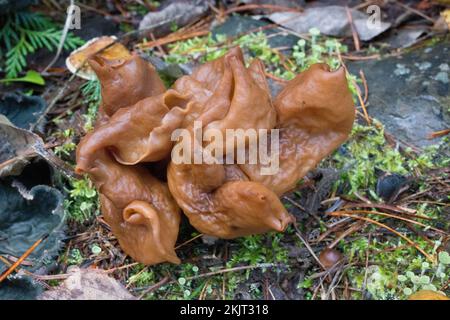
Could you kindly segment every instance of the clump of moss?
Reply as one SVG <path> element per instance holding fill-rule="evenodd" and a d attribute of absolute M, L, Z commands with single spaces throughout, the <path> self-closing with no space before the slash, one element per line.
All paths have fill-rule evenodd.
<path fill-rule="evenodd" d="M 64 202 L 65 211 L 69 219 L 77 222 L 82 223 L 90 219 L 98 213 L 99 204 L 97 192 L 89 179 L 85 177 L 85 178 L 79 180 L 73 179 L 69 181 L 70 189 L 67 189 L 69 196 Z"/>

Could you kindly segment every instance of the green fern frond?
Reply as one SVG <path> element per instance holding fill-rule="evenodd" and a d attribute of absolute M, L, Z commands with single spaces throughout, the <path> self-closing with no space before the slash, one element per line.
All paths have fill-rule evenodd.
<path fill-rule="evenodd" d="M 12 46 L 11 40 L 12 41 L 19 41 L 19 35 L 13 27 L 13 22 L 12 24 L 11 19 L 7 19 L 4 25 L 0 31 L 0 39 L 3 40 L 4 45 L 6 49 L 6 50 L 10 50 Z"/>
<path fill-rule="evenodd" d="M 22 11 L 11 14 L 7 16 L 3 25 L 0 30 L 0 52 L 6 51 L 6 59 L 1 63 L 5 63 L 6 78 L 15 78 L 27 65 L 26 59 L 27 55 L 34 52 L 38 49 L 43 48 L 53 51 L 58 47 L 60 39 L 62 35 L 62 30 L 58 30 L 55 24 L 48 18 L 38 13 L 34 13 L 26 11 Z M 84 40 L 73 35 L 72 33 L 68 33 L 64 45 L 64 49 L 74 49 L 84 43 Z"/>
<path fill-rule="evenodd" d="M 20 25 L 27 29 L 34 30 L 42 30 L 49 29 L 55 27 L 55 26 L 51 21 L 50 19 L 46 17 L 39 13 L 34 13 L 26 11 L 21 11 L 23 12 L 16 12 L 15 17 L 16 25 Z"/>
<path fill-rule="evenodd" d="M 30 53 L 34 52 L 34 48 L 27 43 L 23 34 L 15 46 L 7 52 L 6 57 L 6 70 L 7 78 L 13 78 L 22 70 L 23 70 L 26 65 L 26 61 L 25 57 Z"/>

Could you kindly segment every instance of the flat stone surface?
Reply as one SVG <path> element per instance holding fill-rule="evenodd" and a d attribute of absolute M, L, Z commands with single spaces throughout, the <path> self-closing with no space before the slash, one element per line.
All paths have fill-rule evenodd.
<path fill-rule="evenodd" d="M 428 140 L 427 136 L 433 132 L 450 128 L 450 117 L 449 78 L 450 66 L 448 60 L 450 48 L 449 41 L 445 40 L 431 47 L 424 47 L 402 55 L 398 57 L 390 57 L 380 60 L 361 61 L 348 64 L 350 72 L 358 75 L 362 69 L 366 77 L 369 89 L 369 104 L 367 108 L 370 115 L 383 123 L 389 133 L 402 141 L 421 147 L 438 143 L 439 139 Z"/>

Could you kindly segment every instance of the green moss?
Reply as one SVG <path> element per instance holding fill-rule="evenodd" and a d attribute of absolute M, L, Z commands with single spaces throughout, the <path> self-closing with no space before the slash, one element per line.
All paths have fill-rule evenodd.
<path fill-rule="evenodd" d="M 89 179 L 86 177 L 79 180 L 74 179 L 69 181 L 70 189 L 65 190 L 68 192 L 69 196 L 64 202 L 65 212 L 70 220 L 73 220 L 81 223 L 92 218 L 92 217 L 98 213 L 99 204 L 98 201 L 98 195 L 96 190 Z"/>

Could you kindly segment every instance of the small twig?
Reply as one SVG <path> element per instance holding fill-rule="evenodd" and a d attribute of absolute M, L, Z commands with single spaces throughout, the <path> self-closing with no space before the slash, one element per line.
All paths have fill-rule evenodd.
<path fill-rule="evenodd" d="M 351 218 L 367 221 L 371 223 L 379 226 L 393 233 L 406 241 L 412 245 L 420 252 L 429 260 L 433 263 L 435 262 L 435 258 L 434 258 L 427 253 L 422 249 L 413 241 L 404 235 L 400 233 L 392 228 L 382 223 L 372 219 L 346 213 L 335 212 L 330 215 L 340 216 L 353 217 Z"/>
<path fill-rule="evenodd" d="M 298 228 L 295 223 L 293 225 L 296 231 L 296 234 L 297 236 L 303 243 L 312 256 L 321 267 L 323 270 L 327 270 L 326 269 L 312 249 L 309 244 L 303 237 L 301 234 L 300 230 Z"/>
<path fill-rule="evenodd" d="M 427 139 L 433 139 L 444 136 L 450 134 L 450 128 L 448 129 L 446 129 L 438 131 L 433 132 L 428 135 Z"/>
<path fill-rule="evenodd" d="M 366 289 L 367 283 L 368 270 L 369 258 L 369 251 L 368 249 L 371 243 L 371 239 L 372 235 L 370 232 L 368 240 L 368 246 L 365 251 L 365 257 L 366 255 L 365 264 L 365 269 L 363 285 L 363 293 Z"/>
<path fill-rule="evenodd" d="M 286 196 L 283 196 L 283 199 L 287 201 L 299 209 L 303 211 L 312 217 L 318 222 L 321 223 L 321 221 L 319 217 L 316 216 L 318 215 L 313 214 L 308 210 L 302 206 L 297 202 Z"/>
<path fill-rule="evenodd" d="M 146 295 L 151 292 L 157 289 L 165 284 L 169 281 L 169 277 L 167 276 L 165 277 L 157 283 L 151 286 L 144 291 L 138 298 L 140 300 Z"/>
<path fill-rule="evenodd" d="M 0 277 L 0 283 L 6 279 L 23 261 L 33 252 L 40 243 L 46 239 L 49 235 L 48 234 L 43 237 L 39 239 L 28 249 L 26 251 L 14 264 L 12 264 L 10 268 L 3 273 Z"/>
<path fill-rule="evenodd" d="M 365 227 L 365 223 L 358 221 L 360 222 L 353 225 L 349 228 L 340 234 L 332 243 L 328 245 L 328 248 L 332 249 L 335 246 L 343 239 L 349 235 Z"/>
<path fill-rule="evenodd" d="M 234 12 L 245 11 L 253 9 L 265 9 L 273 11 L 283 11 L 298 12 L 302 12 L 303 10 L 299 8 L 294 8 L 277 5 L 263 4 L 248 4 L 240 6 L 236 6 L 225 11 L 224 14 L 227 15 Z"/>
<path fill-rule="evenodd" d="M 361 70 L 359 71 L 362 81 L 363 81 L 364 91 L 364 100 L 363 98 L 364 103 L 367 103 L 369 94 L 368 84 L 364 73 L 363 70 Z"/>
<path fill-rule="evenodd" d="M 346 7 L 346 11 L 348 20 L 350 25 L 353 37 L 353 41 L 355 46 L 356 51 L 360 51 L 361 50 L 359 36 L 354 25 L 351 11 L 349 7 Z"/>
<path fill-rule="evenodd" d="M 188 240 L 175 247 L 175 251 L 176 250 L 193 241 L 199 238 L 204 235 L 201 233 Z"/>
<path fill-rule="evenodd" d="M 52 67 L 59 57 L 62 51 L 71 24 L 73 19 L 74 13 L 75 11 L 71 9 L 74 7 L 74 1 L 70 0 L 70 4 L 68 8 L 68 12 L 64 27 L 63 28 L 62 32 L 58 46 L 57 51 L 55 55 L 49 64 L 44 68 L 43 73 L 47 72 L 48 69 Z"/>
<path fill-rule="evenodd" d="M 357 96 L 363 110 L 364 115 L 365 119 L 369 126 L 370 124 L 371 126 L 371 120 L 368 114 L 366 107 L 366 105 L 361 95 L 361 91 L 358 85 L 355 80 L 352 79 L 352 82 L 356 89 Z"/>
<path fill-rule="evenodd" d="M 415 9 L 396 0 L 395 3 L 400 6 L 409 11 L 416 14 L 433 23 L 434 25 L 435 21 L 435 20 L 421 12 L 421 11 Z"/>

